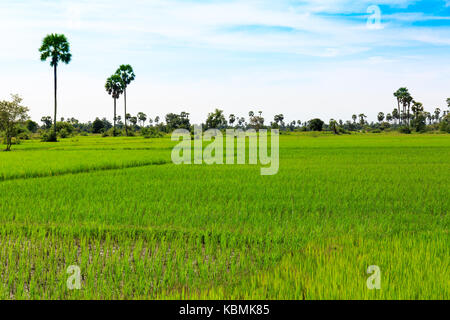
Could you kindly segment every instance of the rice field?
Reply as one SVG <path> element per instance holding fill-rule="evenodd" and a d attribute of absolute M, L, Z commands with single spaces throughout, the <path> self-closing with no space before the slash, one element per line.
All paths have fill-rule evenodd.
<path fill-rule="evenodd" d="M 173 165 L 170 154 L 175 143 L 169 139 L 78 137 L 55 143 L 27 141 L 13 148 L 14 152 L 0 152 L 0 299 L 450 299 L 450 283 L 447 275 L 450 265 L 449 227 L 450 197 L 450 135 L 359 134 L 340 136 L 325 134 L 293 134 L 280 136 L 280 169 L 276 176 L 260 176 L 260 165 Z M 67 268 L 74 265 L 81 269 L 81 289 L 71 291 L 67 286 Z M 377 265 L 381 273 L 381 288 L 372 290 L 367 287 L 367 267 Z"/>

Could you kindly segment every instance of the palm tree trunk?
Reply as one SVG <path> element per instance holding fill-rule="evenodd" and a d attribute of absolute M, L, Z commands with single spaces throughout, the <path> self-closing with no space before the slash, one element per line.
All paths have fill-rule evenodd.
<path fill-rule="evenodd" d="M 401 116 L 400 105 L 400 101 L 397 97 L 398 107 L 398 111 L 399 123 L 401 126 Z"/>
<path fill-rule="evenodd" d="M 125 124 L 126 136 L 128 136 L 127 123 L 127 112 L 126 97 L 126 87 L 124 90 L 124 104 L 125 116 L 124 120 L 125 118 Z"/>
<path fill-rule="evenodd" d="M 411 122 L 410 111 L 410 103 L 408 103 L 408 126 L 411 126 Z"/>
<path fill-rule="evenodd" d="M 116 134 L 116 98 L 114 98 L 114 123 L 113 136 L 117 135 Z"/>
<path fill-rule="evenodd" d="M 57 66 L 55 63 L 54 68 L 54 129 L 54 136 L 56 140 L 56 125 L 57 119 L 56 121 L 57 113 Z"/>

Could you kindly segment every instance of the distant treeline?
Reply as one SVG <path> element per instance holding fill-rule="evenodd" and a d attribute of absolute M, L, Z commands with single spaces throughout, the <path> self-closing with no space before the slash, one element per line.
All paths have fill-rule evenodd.
<path fill-rule="evenodd" d="M 231 114 L 226 116 L 223 110 L 216 109 L 209 114 L 202 125 L 205 130 L 211 128 L 223 129 L 232 128 L 247 130 L 248 129 L 264 129 L 275 128 L 281 131 L 331 131 L 337 134 L 357 131 L 372 132 L 377 132 L 393 130 L 399 130 L 404 133 L 416 132 L 439 131 L 450 132 L 449 121 L 449 111 L 442 111 L 436 107 L 433 113 L 424 111 L 422 104 L 412 101 L 410 108 L 407 103 L 403 111 L 403 101 L 400 99 L 400 113 L 397 108 L 391 113 L 385 114 L 381 111 L 378 115 L 378 121 L 368 123 L 366 114 L 353 115 L 351 119 L 347 121 L 330 119 L 326 122 L 318 118 L 305 121 L 299 120 L 286 121 L 283 114 L 275 115 L 273 121 L 266 121 L 261 111 L 256 112 L 250 111 L 247 118 Z M 139 112 L 136 116 L 126 114 L 127 127 L 121 116 L 116 116 L 116 135 L 135 135 L 160 136 L 171 132 L 176 129 L 184 129 L 193 130 L 193 125 L 189 118 L 190 114 L 182 111 L 180 114 L 168 113 L 163 120 L 158 116 L 152 118 L 143 112 Z M 97 118 L 93 121 L 83 123 L 74 118 L 61 119 L 57 123 L 56 131 L 61 138 L 76 134 L 101 134 L 105 136 L 114 135 L 112 122 L 105 118 Z M 41 125 L 29 119 L 23 124 L 23 133 L 37 133 L 44 134 L 53 127 L 51 116 L 41 118 Z M 450 97 L 447 101 L 450 109 Z"/>

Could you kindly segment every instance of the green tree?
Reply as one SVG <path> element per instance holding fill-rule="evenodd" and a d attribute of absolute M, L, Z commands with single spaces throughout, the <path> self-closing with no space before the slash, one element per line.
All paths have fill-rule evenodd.
<path fill-rule="evenodd" d="M 394 120 L 394 121 L 396 125 L 396 120 L 400 120 L 400 115 L 398 109 L 394 109 L 392 113 L 392 117 Z"/>
<path fill-rule="evenodd" d="M 17 95 L 12 95 L 12 101 L 0 101 L 0 131 L 4 134 L 6 145 L 5 151 L 10 151 L 12 143 L 12 138 L 16 136 L 18 132 L 18 125 L 23 123 L 29 119 L 28 113 L 29 109 L 21 105 L 22 99 Z"/>
<path fill-rule="evenodd" d="M 450 133 L 450 113 L 449 113 L 445 116 L 443 117 L 440 125 L 440 129 L 445 132 Z"/>
<path fill-rule="evenodd" d="M 236 120 L 236 118 L 234 114 L 230 114 L 229 116 L 229 120 L 230 126 L 233 126 Z"/>
<path fill-rule="evenodd" d="M 406 94 L 405 94 L 403 99 L 404 107 L 404 113 L 406 116 L 408 126 L 411 126 L 411 112 L 410 114 L 411 108 L 411 104 L 413 101 L 413 97 L 408 93 Z"/>
<path fill-rule="evenodd" d="M 54 70 L 54 127 L 53 136 L 50 140 L 56 141 L 57 101 L 57 67 L 60 62 L 67 64 L 71 62 L 72 56 L 70 52 L 70 46 L 68 41 L 64 34 L 50 34 L 45 37 L 39 51 L 42 55 L 40 57 L 41 61 L 45 61 L 50 57 L 50 65 Z"/>
<path fill-rule="evenodd" d="M 147 115 L 145 113 L 141 112 L 139 112 L 137 116 L 138 120 L 140 121 L 142 126 L 144 126 L 147 119 Z"/>
<path fill-rule="evenodd" d="M 221 129 L 226 128 L 227 124 L 227 122 L 223 113 L 223 110 L 217 109 L 215 109 L 215 111 L 211 113 L 208 114 L 206 121 L 206 129 Z"/>
<path fill-rule="evenodd" d="M 336 120 L 332 119 L 331 119 L 329 123 L 329 126 L 331 130 L 332 130 L 334 134 L 338 134 L 338 124 Z"/>
<path fill-rule="evenodd" d="M 434 112 L 436 122 L 439 123 L 440 121 L 440 115 L 441 111 L 440 108 L 436 108 Z"/>
<path fill-rule="evenodd" d="M 353 123 L 356 124 L 356 122 L 357 118 L 358 118 L 356 114 L 353 114 L 352 117 Z"/>
<path fill-rule="evenodd" d="M 46 129 L 50 129 L 52 124 L 52 118 L 49 116 L 45 116 L 41 118 L 41 122 L 43 122 L 45 130 Z"/>
<path fill-rule="evenodd" d="M 360 122 L 361 127 L 362 127 L 366 124 L 366 120 L 364 120 L 368 117 L 364 114 L 359 114 Z"/>
<path fill-rule="evenodd" d="M 315 131 L 322 131 L 323 129 L 324 122 L 320 119 L 316 118 L 309 121 L 308 125 L 310 129 L 310 130 Z"/>
<path fill-rule="evenodd" d="M 104 126 L 104 122 L 97 117 L 92 124 L 92 132 L 95 134 L 101 133 L 105 129 Z"/>
<path fill-rule="evenodd" d="M 37 133 L 36 132 L 38 128 L 38 123 L 35 122 L 29 119 L 25 123 L 25 127 L 26 125 L 27 130 L 33 133 Z"/>
<path fill-rule="evenodd" d="M 124 91 L 123 89 L 124 97 L 124 105 L 125 123 L 125 127 L 126 133 L 128 136 L 127 121 L 127 116 L 126 118 L 127 112 L 127 99 L 126 90 L 128 86 L 131 82 L 135 80 L 135 74 L 131 65 L 121 65 L 116 72 L 116 74 L 120 76 L 124 85 Z"/>
<path fill-rule="evenodd" d="M 385 114 L 382 112 L 378 113 L 378 114 L 377 118 L 380 123 L 385 119 Z"/>
<path fill-rule="evenodd" d="M 189 113 L 183 112 L 182 112 L 178 115 L 179 114 L 170 113 L 166 115 L 165 120 L 166 118 L 167 127 L 169 131 L 172 131 L 176 129 L 185 129 L 189 130 L 190 126 Z"/>
<path fill-rule="evenodd" d="M 398 105 L 398 116 L 400 126 L 402 123 L 403 125 L 403 117 L 406 113 L 405 106 L 405 99 L 409 94 L 408 89 L 405 87 L 401 87 L 403 88 L 399 88 L 394 94 L 395 98 L 396 97 Z M 403 109 L 402 111 L 401 107 L 402 105 Z"/>
<path fill-rule="evenodd" d="M 389 113 L 386 115 L 386 120 L 390 123 L 393 119 L 392 115 Z"/>
<path fill-rule="evenodd" d="M 119 75 L 115 74 L 110 77 L 106 80 L 105 88 L 109 95 L 111 95 L 114 101 L 114 114 L 113 123 L 114 121 L 113 129 L 113 134 L 115 137 L 116 133 L 116 119 L 117 121 L 116 112 L 116 101 L 124 91 L 124 84 L 121 77 Z"/>
<path fill-rule="evenodd" d="M 283 127 L 284 125 L 284 116 L 283 114 L 279 114 L 274 116 L 274 120 L 277 125 L 277 127 Z"/>

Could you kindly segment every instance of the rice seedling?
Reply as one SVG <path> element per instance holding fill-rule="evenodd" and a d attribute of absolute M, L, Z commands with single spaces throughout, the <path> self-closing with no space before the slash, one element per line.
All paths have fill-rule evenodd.
<path fill-rule="evenodd" d="M 280 137 L 280 170 L 276 176 L 260 176 L 259 166 L 245 165 L 175 165 L 170 162 L 170 153 L 174 143 L 167 139 L 118 138 L 118 139 L 82 137 L 53 144 L 43 144 L 31 141 L 20 145 L 14 153 L 0 154 L 0 288 L 2 299 L 449 299 L 449 283 L 445 275 L 450 263 L 448 240 L 450 201 L 450 139 L 444 135 L 362 135 L 342 136 L 293 134 Z M 368 290 L 367 267 L 377 265 L 381 271 L 381 290 Z M 81 290 L 70 290 L 67 285 L 69 266 L 78 266 L 81 271 Z"/>

